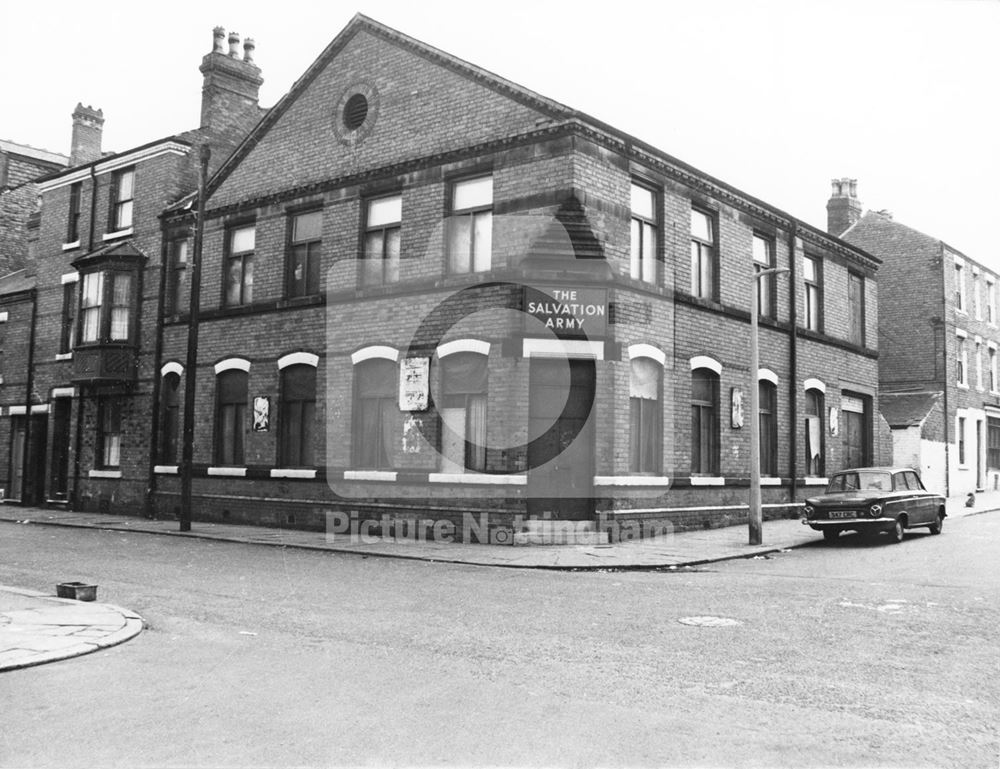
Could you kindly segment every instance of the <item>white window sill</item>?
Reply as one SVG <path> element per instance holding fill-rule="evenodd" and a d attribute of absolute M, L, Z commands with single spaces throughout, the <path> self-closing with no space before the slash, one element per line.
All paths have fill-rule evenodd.
<path fill-rule="evenodd" d="M 284 478 L 315 479 L 317 470 L 305 468 L 278 468 L 270 470 L 270 478 Z"/>
<path fill-rule="evenodd" d="M 80 241 L 78 238 L 75 242 L 65 243 L 61 246 L 63 251 L 67 251 L 79 248 L 80 246 Z"/>
<path fill-rule="evenodd" d="M 690 482 L 692 486 L 725 486 L 725 478 L 717 476 L 690 476 Z"/>
<path fill-rule="evenodd" d="M 779 477 L 762 477 L 760 480 L 761 486 L 780 486 L 783 480 Z"/>
<path fill-rule="evenodd" d="M 430 473 L 427 480 L 432 483 L 460 483 L 486 485 L 527 485 L 527 475 L 495 475 L 471 472 L 469 473 Z"/>
<path fill-rule="evenodd" d="M 803 479 L 803 486 L 826 486 L 828 482 L 827 478 L 823 477 L 807 477 Z"/>
<path fill-rule="evenodd" d="M 211 476 L 230 477 L 246 477 L 247 467 L 207 467 L 207 475 Z"/>
<path fill-rule="evenodd" d="M 164 475 L 175 475 L 179 473 L 179 465 L 154 465 L 154 473 Z"/>
<path fill-rule="evenodd" d="M 956 386 L 961 389 L 965 389 L 966 390 L 970 389 L 969 385 L 961 382 L 958 382 Z"/>
<path fill-rule="evenodd" d="M 119 470 L 90 470 L 87 476 L 91 479 L 118 479 L 122 478 L 122 472 Z"/>
<path fill-rule="evenodd" d="M 102 241 L 106 242 L 130 236 L 133 234 L 133 228 L 131 227 L 125 229 L 109 233 L 102 235 Z"/>
<path fill-rule="evenodd" d="M 54 356 L 56 361 L 63 361 L 70 360 L 74 357 L 72 352 L 67 353 L 58 353 Z"/>
<path fill-rule="evenodd" d="M 626 475 L 628 476 L 594 476 L 594 486 L 669 486 L 672 480 L 670 477 L 656 476 Z"/>
<path fill-rule="evenodd" d="M 397 475 L 396 471 L 365 470 L 359 470 L 351 471 L 344 471 L 344 480 L 365 481 L 396 481 Z"/>

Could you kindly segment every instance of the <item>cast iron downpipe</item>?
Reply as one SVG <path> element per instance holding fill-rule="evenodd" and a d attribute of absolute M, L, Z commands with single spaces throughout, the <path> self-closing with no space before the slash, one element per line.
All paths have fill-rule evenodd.
<path fill-rule="evenodd" d="M 792 220 L 789 232 L 790 277 L 790 311 L 789 384 L 789 397 L 791 428 L 789 441 L 791 481 L 789 501 L 794 502 L 797 496 L 798 429 L 799 423 L 797 403 L 798 387 L 797 354 L 797 256 L 796 252 L 797 226 L 796 222 Z"/>

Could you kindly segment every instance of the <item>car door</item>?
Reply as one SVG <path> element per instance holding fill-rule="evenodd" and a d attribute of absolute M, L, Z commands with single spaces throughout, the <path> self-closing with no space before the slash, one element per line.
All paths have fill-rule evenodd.
<path fill-rule="evenodd" d="M 919 478 L 915 471 L 910 470 L 904 473 L 908 486 L 913 492 L 915 496 L 910 517 L 911 523 L 925 523 L 932 520 L 932 512 L 933 502 L 929 495 L 925 491 Z"/>

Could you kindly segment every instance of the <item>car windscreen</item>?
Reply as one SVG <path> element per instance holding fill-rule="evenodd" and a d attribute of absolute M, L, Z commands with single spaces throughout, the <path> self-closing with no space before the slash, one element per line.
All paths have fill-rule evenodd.
<path fill-rule="evenodd" d="M 865 491 L 888 491 L 892 489 L 891 477 L 889 473 L 872 471 L 860 471 L 837 474 L 832 478 L 828 487 L 827 492 L 840 492 L 860 490 Z"/>

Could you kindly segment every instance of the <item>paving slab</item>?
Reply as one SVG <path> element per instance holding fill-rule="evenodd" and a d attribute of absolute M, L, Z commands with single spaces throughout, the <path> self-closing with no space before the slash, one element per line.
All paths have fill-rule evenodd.
<path fill-rule="evenodd" d="M 0 585 L 0 672 L 32 666 L 82 655 L 125 642 L 139 634 L 144 626 L 142 618 L 133 612 L 110 604 L 62 599 L 43 593 Z"/>

